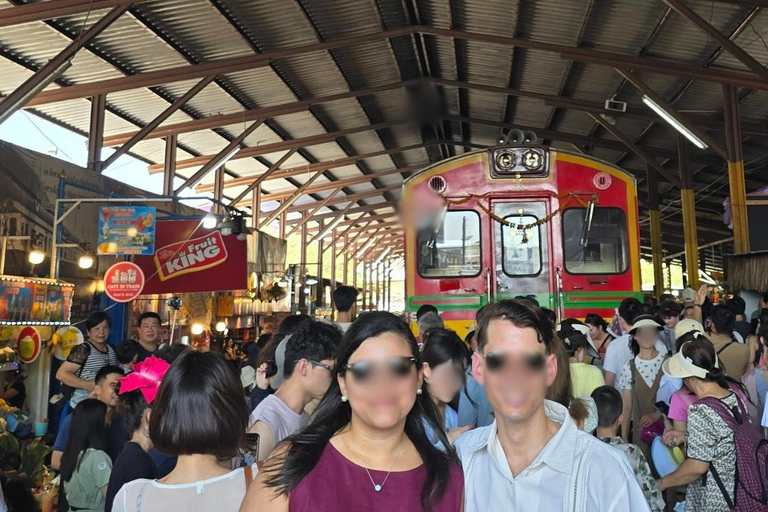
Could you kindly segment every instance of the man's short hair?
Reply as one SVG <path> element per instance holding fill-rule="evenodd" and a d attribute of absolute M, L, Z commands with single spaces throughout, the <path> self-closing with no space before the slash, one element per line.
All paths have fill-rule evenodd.
<path fill-rule="evenodd" d="M 618 310 L 619 315 L 627 324 L 631 325 L 634 323 L 634 319 L 639 313 L 642 305 L 639 300 L 633 297 L 628 297 L 621 301 Z"/>
<path fill-rule="evenodd" d="M 112 374 L 117 374 L 122 378 L 125 374 L 123 369 L 117 366 L 113 365 L 106 365 L 99 370 L 96 374 L 94 380 L 94 384 L 98 385 L 106 379 L 106 377 Z"/>
<path fill-rule="evenodd" d="M 157 320 L 158 324 L 158 325 L 162 325 L 161 317 L 156 313 L 154 312 L 149 311 L 141 314 L 138 319 L 137 324 L 138 327 L 141 327 L 143 321 L 148 318 L 153 318 Z"/>
<path fill-rule="evenodd" d="M 127 339 L 120 342 L 115 349 L 118 361 L 122 364 L 128 364 L 132 362 L 138 353 L 138 344 L 135 340 L 131 339 Z"/>
<path fill-rule="evenodd" d="M 349 312 L 352 307 L 356 302 L 358 293 L 354 287 L 348 286 L 338 286 L 333 292 L 333 301 L 336 309 L 340 312 Z"/>
<path fill-rule="evenodd" d="M 419 334 L 422 336 L 428 331 L 432 329 L 440 328 L 444 328 L 444 323 L 441 317 L 435 312 L 429 312 L 425 314 L 417 321 Z"/>
<path fill-rule="evenodd" d="M 428 304 L 424 304 L 418 308 L 416 315 L 417 323 L 425 314 L 430 313 L 440 314 L 438 310 L 434 305 Z"/>
<path fill-rule="evenodd" d="M 224 358 L 216 353 L 187 350 L 172 365 L 164 377 L 152 406 L 153 412 L 150 418 L 150 435 L 157 451 L 170 456 L 201 454 L 215 455 L 221 459 L 235 456 L 245 440 L 249 411 L 242 386 L 238 375 Z"/>
<path fill-rule="evenodd" d="M 284 378 L 287 379 L 291 377 L 298 362 L 303 359 L 320 362 L 329 359 L 333 359 L 337 348 L 342 338 L 342 334 L 339 328 L 335 325 L 319 321 L 312 321 L 302 325 L 286 342 L 284 366 Z"/>
<path fill-rule="evenodd" d="M 598 415 L 598 425 L 601 427 L 611 427 L 615 424 L 622 412 L 622 398 L 618 390 L 612 386 L 605 385 L 599 387 L 594 390 L 591 396 L 596 404 Z"/>
<path fill-rule="evenodd" d="M 669 300 L 662 303 L 659 308 L 659 314 L 662 318 L 675 317 L 679 317 L 682 310 L 682 306 L 678 302 Z"/>
<path fill-rule="evenodd" d="M 528 300 L 514 299 L 505 299 L 485 306 L 482 310 L 478 311 L 476 332 L 478 351 L 482 353 L 488 341 L 488 328 L 491 321 L 496 320 L 505 320 L 510 322 L 518 328 L 532 328 L 536 331 L 539 343 L 544 343 L 547 355 L 551 353 L 554 331 L 549 316 L 540 308 Z"/>
<path fill-rule="evenodd" d="M 718 305 L 711 308 L 710 312 L 710 316 L 712 323 L 716 329 L 718 334 L 727 334 L 729 335 L 733 332 L 735 324 L 735 315 L 729 308 L 725 306 Z"/>
<path fill-rule="evenodd" d="M 743 298 L 739 296 L 735 296 L 730 299 L 726 301 L 726 306 L 736 315 L 745 315 L 746 304 Z"/>

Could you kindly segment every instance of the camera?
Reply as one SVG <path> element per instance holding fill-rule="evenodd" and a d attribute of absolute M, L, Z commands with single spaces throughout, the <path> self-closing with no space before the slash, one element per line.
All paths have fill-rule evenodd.
<path fill-rule="evenodd" d="M 175 296 L 169 299 L 168 300 L 168 306 L 176 310 L 178 310 L 182 307 L 183 303 L 182 299 L 177 296 Z"/>

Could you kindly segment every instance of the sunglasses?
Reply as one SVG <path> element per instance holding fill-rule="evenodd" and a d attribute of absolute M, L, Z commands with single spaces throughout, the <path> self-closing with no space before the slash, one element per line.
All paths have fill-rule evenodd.
<path fill-rule="evenodd" d="M 401 380 L 407 377 L 411 374 L 411 369 L 416 363 L 415 357 L 392 357 L 382 362 L 375 362 L 368 360 L 364 360 L 342 366 L 342 372 L 351 372 L 354 378 L 357 383 L 364 383 L 370 380 L 374 373 L 380 373 L 382 367 L 386 369 L 390 376 L 395 378 Z"/>
<path fill-rule="evenodd" d="M 495 351 L 487 354 L 480 354 L 485 361 L 486 368 L 491 372 L 495 373 L 503 371 L 513 363 L 515 358 L 508 353 L 499 351 Z M 529 353 L 521 357 L 519 362 L 512 365 L 518 368 L 522 367 L 523 371 L 529 373 L 539 373 L 544 370 L 546 363 L 546 356 L 539 353 Z"/>
<path fill-rule="evenodd" d="M 308 360 L 309 363 L 314 367 L 321 367 L 327 370 L 332 373 L 333 373 L 335 369 L 334 367 L 321 362 L 321 361 L 312 360 Z"/>

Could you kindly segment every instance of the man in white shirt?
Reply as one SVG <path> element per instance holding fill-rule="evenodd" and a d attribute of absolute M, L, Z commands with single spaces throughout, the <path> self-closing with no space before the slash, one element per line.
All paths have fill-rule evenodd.
<path fill-rule="evenodd" d="M 634 318 L 641 313 L 641 303 L 635 298 L 627 298 L 622 301 L 618 310 L 619 315 L 618 319 L 623 335 L 618 337 L 610 344 L 606 350 L 603 368 L 605 375 L 605 381 L 606 385 L 616 386 L 616 380 L 619 373 L 624 366 L 633 356 L 630 346 L 630 336 L 628 333 L 634 321 Z M 666 345 L 659 339 L 656 344 L 656 349 L 665 354 L 668 352 Z"/>
<path fill-rule="evenodd" d="M 337 312 L 336 319 L 336 324 L 344 334 L 348 330 L 355 318 L 356 310 L 356 304 L 358 292 L 354 287 L 348 286 L 339 286 L 334 290 L 332 295 L 334 306 Z"/>
<path fill-rule="evenodd" d="M 648 505 L 625 456 L 617 450 L 578 429 L 564 406 L 545 399 L 548 388 L 554 381 L 558 370 L 556 356 L 552 352 L 553 331 L 550 321 L 540 308 L 525 300 L 503 300 L 484 307 L 477 319 L 478 351 L 472 356 L 473 374 L 484 387 L 496 418 L 491 425 L 468 432 L 457 441 L 456 448 L 463 465 L 465 481 L 465 512 L 511 512 L 531 510 L 577 512 L 648 512 Z"/>

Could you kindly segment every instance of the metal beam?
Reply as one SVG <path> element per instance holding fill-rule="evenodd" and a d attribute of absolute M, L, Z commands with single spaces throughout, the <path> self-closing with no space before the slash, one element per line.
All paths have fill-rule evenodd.
<path fill-rule="evenodd" d="M 394 201 L 385 201 L 380 203 L 369 204 L 349 210 L 348 214 L 365 213 L 374 210 L 397 206 L 398 202 Z M 327 204 L 325 201 L 319 207 L 314 209 L 309 215 L 313 218 L 310 220 L 317 221 L 325 220 L 335 217 L 335 212 L 327 213 L 329 214 L 317 215 L 315 214 L 318 209 Z M 298 218 L 293 220 L 289 220 L 289 224 L 301 222 Z M 349 200 L 346 198 L 342 198 L 344 201 Z"/>
<path fill-rule="evenodd" d="M 337 197 L 328 203 L 329 206 L 350 201 L 358 202 L 361 199 L 383 195 L 383 193 L 399 189 L 403 186 L 399 184 L 386 187 L 382 189 L 378 189 L 361 193 L 349 195 L 350 196 Z M 296 212 L 302 212 L 309 209 L 314 205 L 296 205 L 287 210 L 291 213 Z"/>
<path fill-rule="evenodd" d="M 207 76 L 190 89 L 182 96 L 175 101 L 153 120 L 146 125 L 129 140 L 113 153 L 103 164 L 103 169 L 107 169 L 112 164 L 121 156 L 125 154 L 138 143 L 143 140 L 144 136 L 149 133 L 177 111 L 193 97 L 201 91 L 213 81 L 216 76 Z M 164 164 L 159 164 L 161 173 L 164 169 Z M 177 162 L 177 170 L 179 167 L 179 162 Z"/>
<path fill-rule="evenodd" d="M 232 159 L 241 159 L 264 155 L 289 149 L 295 150 L 310 146 L 334 141 L 338 138 L 346 136 L 351 134 L 382 129 L 405 123 L 403 121 L 397 121 L 393 122 L 384 122 L 372 125 L 364 125 L 353 128 L 324 133 L 306 137 L 285 140 L 280 142 L 245 148 L 236 154 Z M 204 155 L 177 162 L 177 168 L 180 169 L 203 165 L 212 159 L 216 155 Z M 150 173 L 158 173 L 162 170 L 160 165 L 152 165 L 148 167 Z"/>
<path fill-rule="evenodd" d="M 266 171 L 261 175 L 238 196 L 230 202 L 230 205 L 235 206 L 249 193 L 261 185 L 261 184 L 268 176 L 274 172 L 298 150 L 293 148 L 288 151 Z"/>
<path fill-rule="evenodd" d="M 723 159 L 727 159 L 727 153 L 719 143 L 703 131 L 698 128 L 695 123 L 682 114 L 669 103 L 664 100 L 661 96 L 657 94 L 637 76 L 630 71 L 618 68 L 615 68 L 617 72 L 643 94 L 647 96 L 679 122 L 682 125 L 704 142 Z"/>
<path fill-rule="evenodd" d="M 4 27 L 64 17 L 82 13 L 116 7 L 125 4 L 127 0 L 57 0 L 53 1 L 26 4 L 0 10 L 0 27 Z M 130 0 L 134 4 L 143 3 L 149 0 Z"/>
<path fill-rule="evenodd" d="M 279 207 L 271 213 L 263 223 L 258 226 L 267 225 L 277 218 L 282 213 L 286 210 L 301 196 L 305 194 L 310 185 L 322 175 L 322 172 L 317 172 L 312 176 L 302 185 L 296 190 L 294 194 L 282 201 Z"/>
<path fill-rule="evenodd" d="M 647 154 L 642 148 L 638 146 L 619 130 L 600 117 L 588 114 L 591 118 L 624 144 L 627 148 L 644 161 L 670 182 L 680 187 L 680 181 L 668 172 L 651 156 Z"/>
<path fill-rule="evenodd" d="M 335 217 L 328 224 L 328 226 L 334 225 L 337 221 L 345 216 L 351 207 L 354 203 L 350 202 L 345 208 L 335 213 Z M 321 221 L 319 228 L 318 233 L 314 235 L 312 239 L 308 243 L 310 244 L 321 239 L 328 234 L 324 232 L 326 231 L 325 223 Z M 339 226 L 343 223 L 340 223 L 335 226 Z M 308 229 L 305 225 L 303 229 Z M 329 247 L 333 244 L 328 244 Z"/>
<path fill-rule="evenodd" d="M 226 126 L 239 123 L 271 118 L 282 115 L 305 111 L 316 105 L 346 99 L 372 95 L 408 86 L 412 81 L 398 82 L 375 87 L 292 102 L 230 114 L 218 114 L 191 121 L 161 126 L 147 136 L 148 139 L 163 137 L 172 133 L 176 134 L 187 133 Z M 133 136 L 135 132 L 126 132 L 105 138 L 105 146 L 118 146 Z"/>
<path fill-rule="evenodd" d="M 318 211 L 325 206 L 340 192 L 341 192 L 343 187 L 338 187 L 322 201 L 316 204 L 312 211 L 303 216 L 297 220 L 297 225 L 292 227 L 292 229 L 287 233 L 286 238 L 289 237 L 296 231 L 304 225 L 308 221 L 315 216 Z M 287 223 L 291 223 L 288 220 Z"/>
<path fill-rule="evenodd" d="M 106 106 L 106 98 L 104 94 L 100 94 L 91 98 L 91 103 L 90 122 L 88 136 L 88 154 L 87 167 L 97 172 L 101 172 L 101 154 L 103 146 L 103 140 Z"/>
<path fill-rule="evenodd" d="M 165 145 L 164 171 L 163 188 L 164 195 L 169 196 L 173 196 L 173 185 L 176 173 L 176 157 L 178 141 L 178 135 L 171 135 L 166 138 Z"/>
<path fill-rule="evenodd" d="M 130 8 L 130 4 L 120 4 L 94 24 L 78 38 L 73 41 L 63 50 L 18 87 L 10 94 L 4 98 L 0 104 L 0 123 L 12 113 L 28 104 L 33 97 L 37 95 L 70 65 L 71 61 L 78 51 L 89 43 L 111 25 Z M 96 90 L 91 96 L 96 96 L 105 92 Z"/>
<path fill-rule="evenodd" d="M 716 40 L 725 50 L 748 68 L 763 81 L 768 81 L 768 70 L 760 63 L 745 51 L 709 23 L 690 8 L 678 0 L 663 0 L 665 4 L 672 8 L 674 11 L 688 19 L 699 28 L 702 32 Z"/>
<path fill-rule="evenodd" d="M 235 138 L 224 148 L 209 161 L 199 170 L 185 181 L 176 191 L 176 196 L 184 189 L 188 187 L 193 187 L 201 180 L 212 170 L 223 164 L 227 160 L 233 156 L 233 152 L 239 151 L 241 143 L 249 136 L 260 126 L 264 123 L 264 119 L 255 120 L 251 125 L 250 125 L 239 135 Z"/>
<path fill-rule="evenodd" d="M 425 147 L 428 144 L 417 144 L 415 145 L 356 155 L 329 161 L 318 162 L 286 169 L 280 169 L 271 175 L 267 180 L 278 179 L 285 179 L 293 177 L 297 174 L 303 174 L 307 172 L 318 171 L 325 171 L 351 165 L 361 160 L 387 154 L 398 153 Z M 251 176 L 236 178 L 229 180 L 226 184 L 227 187 L 246 185 L 250 184 L 255 178 Z M 212 190 L 212 184 L 201 184 L 196 187 L 196 192 L 207 192 Z M 423 165 L 429 165 L 428 162 Z"/>

